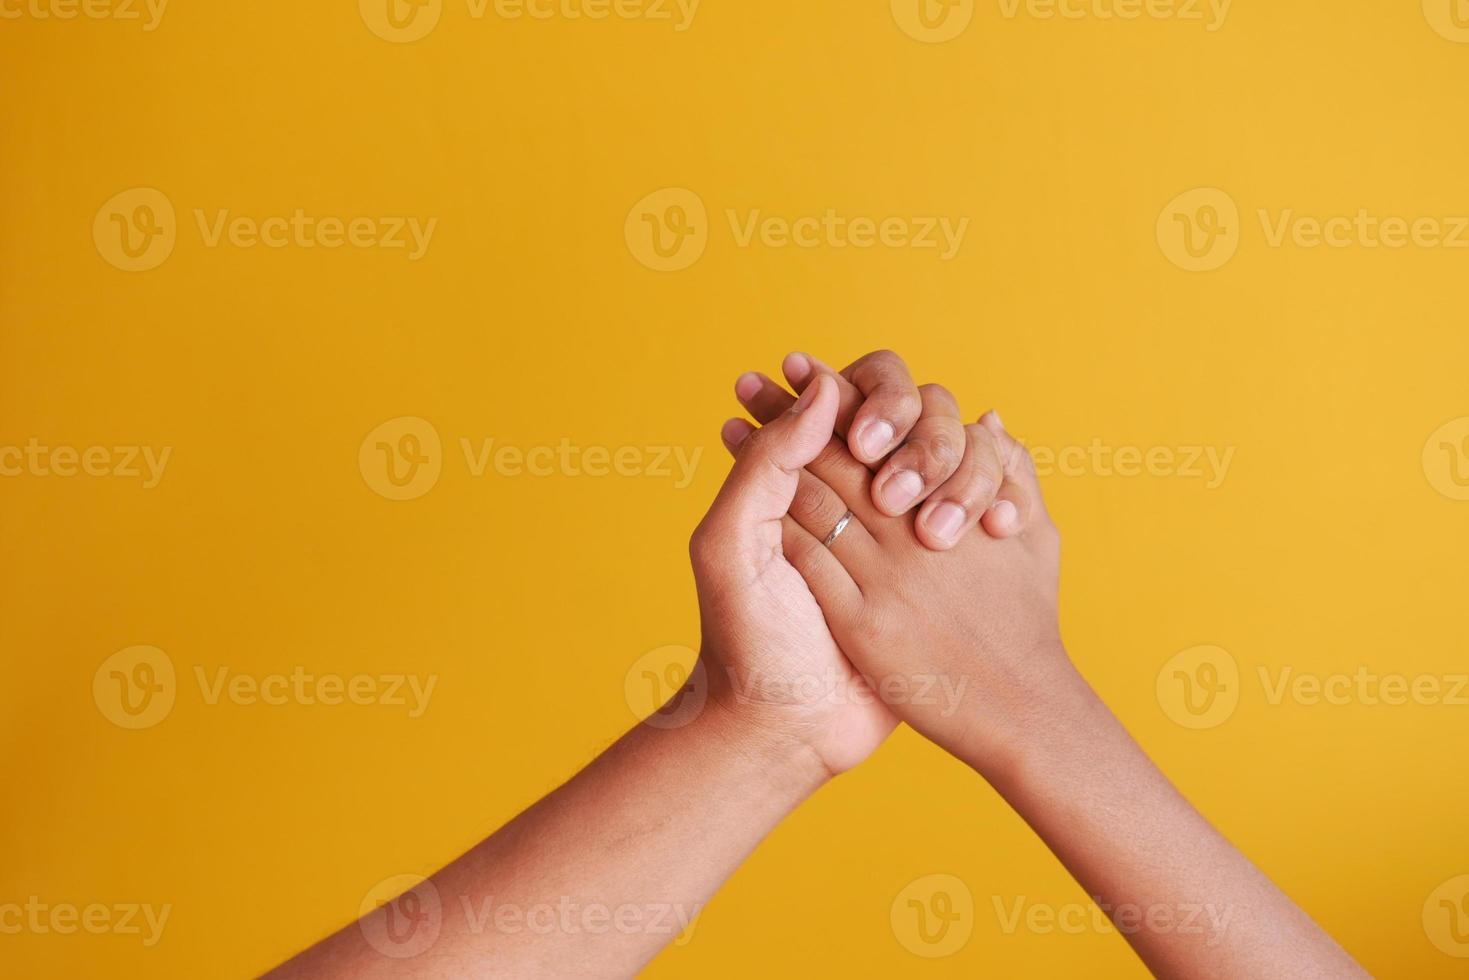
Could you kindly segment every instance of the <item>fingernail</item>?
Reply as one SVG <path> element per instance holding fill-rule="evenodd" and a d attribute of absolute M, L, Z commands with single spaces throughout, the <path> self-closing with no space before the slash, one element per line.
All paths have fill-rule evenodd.
<path fill-rule="evenodd" d="M 966 512 L 962 507 L 951 502 L 943 502 L 932 509 L 927 516 L 926 525 L 934 535 L 947 542 L 952 542 L 957 538 L 965 522 Z"/>
<path fill-rule="evenodd" d="M 722 426 L 721 435 L 725 443 L 732 447 L 738 447 L 750 433 L 753 430 L 740 420 L 730 419 Z"/>
<path fill-rule="evenodd" d="M 763 383 L 759 375 L 753 372 L 747 372 L 738 379 L 735 386 L 735 392 L 739 400 L 743 403 L 750 401 L 763 388 Z"/>
<path fill-rule="evenodd" d="M 996 520 L 1007 530 L 1016 528 L 1018 524 L 1018 510 L 1010 500 L 999 500 L 991 508 Z"/>
<path fill-rule="evenodd" d="M 992 418 L 994 425 L 989 427 L 993 429 L 997 428 L 1002 431 L 1004 430 L 1004 424 L 997 410 L 990 409 L 980 421 L 982 424 Z"/>
<path fill-rule="evenodd" d="M 858 444 L 864 455 L 870 460 L 874 460 L 882 456 L 895 436 L 895 430 L 891 423 L 883 419 L 866 424 L 859 437 Z"/>
<path fill-rule="evenodd" d="M 809 376 L 813 369 L 811 359 L 803 353 L 794 352 L 787 355 L 782 364 L 782 370 L 786 378 L 793 385 L 801 385 Z"/>
<path fill-rule="evenodd" d="M 884 484 L 881 492 L 884 503 L 890 512 L 901 513 L 908 509 L 923 489 L 923 481 L 919 474 L 913 471 L 903 470 L 890 477 Z"/>

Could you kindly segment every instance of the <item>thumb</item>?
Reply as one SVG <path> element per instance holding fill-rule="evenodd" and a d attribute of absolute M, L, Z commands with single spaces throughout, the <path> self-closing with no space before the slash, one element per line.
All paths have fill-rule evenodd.
<path fill-rule="evenodd" d="M 780 545 L 782 518 L 787 514 L 798 485 L 799 472 L 825 449 L 833 434 L 839 402 L 838 385 L 825 374 L 812 383 L 790 409 L 763 428 L 748 433 L 736 446 L 737 460 L 705 519 L 703 530 L 726 547 L 745 555 Z"/>

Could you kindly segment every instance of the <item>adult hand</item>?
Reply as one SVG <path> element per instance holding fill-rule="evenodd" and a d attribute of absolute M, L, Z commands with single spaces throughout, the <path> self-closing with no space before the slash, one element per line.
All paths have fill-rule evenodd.
<path fill-rule="evenodd" d="M 866 354 L 838 373 L 807 354 L 789 354 L 781 370 L 795 392 L 803 392 L 816 377 L 829 376 L 837 383 L 841 401 L 835 429 L 855 457 L 875 472 L 869 499 L 878 512 L 894 518 L 918 508 L 912 527 L 920 543 L 933 550 L 950 550 L 977 524 L 994 538 L 1006 538 L 1020 531 L 1014 488 L 1005 484 L 1000 445 L 985 429 L 964 426 L 956 399 L 945 387 L 936 384 L 916 385 L 903 359 L 891 351 L 883 350 Z M 765 423 L 783 413 L 795 397 L 762 373 L 751 372 L 739 377 L 735 395 L 757 421 Z"/>
<path fill-rule="evenodd" d="M 996 446 L 1017 531 L 1002 541 L 980 534 L 963 535 L 946 553 L 935 553 L 916 539 L 910 521 L 882 512 L 874 502 L 873 488 L 880 479 L 836 441 L 807 464 L 789 516 L 814 539 L 828 533 L 836 517 L 850 510 L 855 517 L 818 560 L 804 561 L 801 568 L 841 649 L 878 689 L 913 692 L 936 685 L 963 700 L 958 711 L 951 698 L 894 698 L 891 706 L 899 716 L 936 742 L 964 757 L 1003 761 L 1045 713 L 1054 696 L 1081 683 L 1061 645 L 1057 618 L 1060 536 L 1046 513 L 1030 456 L 991 413 L 963 430 L 968 444 Z"/>
<path fill-rule="evenodd" d="M 841 773 L 865 759 L 895 727 L 896 720 L 842 655 L 808 584 L 832 558 L 821 541 L 830 530 L 802 526 L 787 516 L 802 479 L 801 470 L 828 449 L 841 401 L 836 381 L 824 376 L 807 385 L 801 397 L 757 433 L 740 421 L 727 422 L 722 435 L 737 461 L 710 510 L 692 537 L 691 551 L 702 620 L 701 668 L 713 703 L 739 720 L 740 728 L 755 737 L 809 757 L 830 774 Z"/>
<path fill-rule="evenodd" d="M 1213 909 L 1228 916 L 1214 931 L 1118 927 L 1156 977 L 1366 977 L 1346 952 L 1199 814 L 1165 778 L 1076 671 L 1061 642 L 1057 621 L 1060 536 L 1045 510 L 1030 457 L 990 413 L 974 426 L 988 432 L 1002 452 L 1019 530 L 1004 541 L 970 533 L 944 554 L 918 544 L 907 522 L 880 512 L 873 503 L 871 471 L 845 450 L 827 452 L 807 465 L 790 516 L 814 535 L 829 526 L 830 515 L 850 509 L 855 517 L 832 542 L 825 561 L 804 563 L 801 569 L 843 651 L 879 690 L 932 691 L 936 680 L 950 697 L 888 698 L 895 713 L 981 773 L 1033 828 L 1103 909 Z"/>

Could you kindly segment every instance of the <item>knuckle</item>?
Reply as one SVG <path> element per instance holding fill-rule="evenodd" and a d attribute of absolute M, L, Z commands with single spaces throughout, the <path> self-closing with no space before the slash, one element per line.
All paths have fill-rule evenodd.
<path fill-rule="evenodd" d="M 712 532 L 706 520 L 700 523 L 691 534 L 689 542 L 689 551 L 691 559 L 696 565 L 701 564 L 711 552 L 712 548 L 711 538 Z"/>
<path fill-rule="evenodd" d="M 929 436 L 925 441 L 924 448 L 934 479 L 940 474 L 948 475 L 956 470 L 964 458 L 964 447 L 949 434 L 940 432 Z"/>
<path fill-rule="evenodd" d="M 876 603 L 864 603 L 856 616 L 852 628 L 860 644 L 873 644 L 883 637 L 885 616 Z"/>
<path fill-rule="evenodd" d="M 741 443 L 739 449 L 740 455 L 749 455 L 753 456 L 762 454 L 767 450 L 769 439 L 769 429 L 762 427 L 752 430 Z"/>
<path fill-rule="evenodd" d="M 914 389 L 893 385 L 897 413 L 906 421 L 915 422 L 922 417 L 924 405 L 921 398 Z"/>
<path fill-rule="evenodd" d="M 1016 442 L 1015 454 L 1023 471 L 1033 476 L 1037 474 L 1034 460 L 1028 448 L 1023 444 Z"/>
<path fill-rule="evenodd" d="M 1000 489 L 999 481 L 988 475 L 979 472 L 968 483 L 965 488 L 964 496 L 971 509 L 978 509 L 978 505 L 982 504 L 986 506 L 996 498 Z"/>
<path fill-rule="evenodd" d="M 983 426 L 976 424 L 971 424 L 965 427 L 967 438 L 969 456 L 975 469 L 990 476 L 998 480 L 1005 470 L 1005 463 L 1003 451 L 999 443 L 991 432 Z"/>
<path fill-rule="evenodd" d="M 1052 561 L 1059 563 L 1062 547 L 1062 536 L 1058 528 L 1047 518 L 1043 518 L 1035 522 L 1030 531 L 1040 548 L 1042 554 Z"/>
<path fill-rule="evenodd" d="M 798 535 L 788 534 L 784 536 L 782 544 L 784 555 L 799 568 L 805 565 L 821 545 L 808 533 Z"/>
<path fill-rule="evenodd" d="M 790 508 L 791 512 L 813 519 L 819 519 L 832 509 L 830 495 L 825 488 L 813 482 L 802 481 L 798 486 Z"/>
<path fill-rule="evenodd" d="M 958 403 L 953 394 L 943 384 L 929 383 L 918 387 L 918 392 L 926 410 L 945 409 L 957 411 Z"/>
<path fill-rule="evenodd" d="M 879 349 L 863 356 L 854 362 L 849 371 L 853 381 L 861 387 L 864 381 L 872 383 L 891 376 L 896 373 L 906 373 L 907 368 L 902 358 L 895 352 L 889 349 Z"/>
<path fill-rule="evenodd" d="M 885 380 L 873 387 L 868 396 L 867 405 L 872 406 L 869 411 L 901 427 L 911 428 L 923 417 L 924 409 L 923 401 L 914 388 L 893 380 Z"/>
<path fill-rule="evenodd" d="M 1018 440 L 1009 439 L 1004 443 L 997 443 L 997 447 L 1008 468 L 1016 472 L 1034 475 L 1036 471 L 1033 458 L 1027 446 Z"/>
<path fill-rule="evenodd" d="M 819 452 L 808 468 L 814 471 L 832 469 L 843 465 L 848 455 L 848 451 L 843 443 L 834 439 L 829 441 Z"/>

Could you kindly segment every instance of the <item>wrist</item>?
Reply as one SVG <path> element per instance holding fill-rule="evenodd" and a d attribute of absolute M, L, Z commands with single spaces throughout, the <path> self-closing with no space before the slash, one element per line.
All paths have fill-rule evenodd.
<path fill-rule="evenodd" d="M 711 697 L 706 713 L 710 734 L 779 787 L 809 795 L 832 778 L 835 774 L 809 740 L 791 726 L 773 720 L 756 707 L 729 703 L 722 699 Z"/>
<path fill-rule="evenodd" d="M 676 695 L 656 717 L 680 719 L 677 724 L 646 722 L 665 728 L 687 741 L 697 764 L 727 763 L 745 779 L 757 780 L 794 805 L 813 793 L 832 778 L 833 773 L 807 741 L 762 717 L 751 707 L 730 703 L 709 693 L 694 703 L 684 699 L 696 697 L 687 689 Z"/>
<path fill-rule="evenodd" d="M 1026 774 L 1046 770 L 1049 759 L 1076 751 L 1112 715 L 1072 663 L 1058 640 L 1051 647 L 1030 653 L 1016 661 L 1026 664 L 1026 675 L 1018 689 L 998 707 L 994 703 L 971 707 L 971 718 L 952 752 L 997 787 L 1026 778 Z"/>

